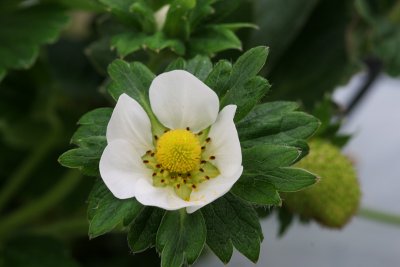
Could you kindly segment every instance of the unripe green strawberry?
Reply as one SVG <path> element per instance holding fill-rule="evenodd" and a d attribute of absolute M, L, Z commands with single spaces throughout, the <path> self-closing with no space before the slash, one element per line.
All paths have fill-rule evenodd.
<path fill-rule="evenodd" d="M 339 149 L 326 141 L 315 139 L 310 142 L 310 154 L 304 159 L 298 163 L 296 167 L 302 168 L 310 171 L 318 175 L 321 179 L 317 184 L 299 192 L 289 193 L 282 194 L 285 206 L 291 211 L 298 214 L 303 217 L 313 219 L 325 226 L 335 228 L 341 228 L 347 223 L 357 210 L 359 205 L 361 192 L 355 171 L 351 162 L 346 156 L 342 155 Z"/>

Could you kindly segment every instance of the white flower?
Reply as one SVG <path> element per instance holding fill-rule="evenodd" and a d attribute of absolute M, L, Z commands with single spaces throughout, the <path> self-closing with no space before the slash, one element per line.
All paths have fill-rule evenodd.
<path fill-rule="evenodd" d="M 150 105 L 153 112 L 161 124 L 166 127 L 166 131 L 159 136 L 152 133 L 152 127 L 150 119 L 140 104 L 126 94 L 122 94 L 119 98 L 107 128 L 107 140 L 108 144 L 103 153 L 100 162 L 100 171 L 102 179 L 116 198 L 123 199 L 135 197 L 143 205 L 154 206 L 169 210 L 174 210 L 186 207 L 187 212 L 191 213 L 208 204 L 228 192 L 241 175 L 243 170 L 240 144 L 237 132 L 233 120 L 236 109 L 236 105 L 228 105 L 219 112 L 219 100 L 214 91 L 190 73 L 182 70 L 176 70 L 158 75 L 153 81 L 149 90 Z"/>

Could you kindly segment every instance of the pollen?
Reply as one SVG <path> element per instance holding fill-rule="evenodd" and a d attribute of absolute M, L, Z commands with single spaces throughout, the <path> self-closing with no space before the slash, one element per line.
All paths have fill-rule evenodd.
<path fill-rule="evenodd" d="M 194 170 L 198 168 L 200 163 L 201 157 L 201 146 L 199 141 L 195 134 L 188 130 L 184 129 L 175 129 L 167 132 L 160 136 L 157 143 L 157 150 L 155 155 L 158 162 L 161 164 L 162 168 L 174 173 L 187 173 Z"/>

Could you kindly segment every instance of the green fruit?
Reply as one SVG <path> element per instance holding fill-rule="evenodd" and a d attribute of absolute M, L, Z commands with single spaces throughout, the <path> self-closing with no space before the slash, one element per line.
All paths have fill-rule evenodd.
<path fill-rule="evenodd" d="M 284 200 L 284 204 L 291 212 L 299 214 L 301 217 L 313 219 L 325 226 L 333 228 L 340 228 L 344 226 L 356 212 L 359 205 L 361 192 L 357 178 L 356 173 L 350 160 L 342 154 L 338 148 L 326 141 L 315 139 L 310 142 L 310 153 L 307 157 L 297 164 L 297 167 L 305 169 L 317 174 L 321 177 L 319 182 L 313 186 L 298 192 L 281 194 Z"/>

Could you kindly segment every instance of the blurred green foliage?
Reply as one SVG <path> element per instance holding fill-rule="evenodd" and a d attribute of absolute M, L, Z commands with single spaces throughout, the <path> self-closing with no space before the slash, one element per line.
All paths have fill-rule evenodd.
<path fill-rule="evenodd" d="M 186 58 L 199 54 L 229 59 L 219 63 L 220 74 L 229 72 L 230 65 L 239 55 L 239 50 L 257 45 L 270 46 L 270 60 L 261 73 L 272 83 L 271 91 L 261 100 L 295 100 L 306 110 L 315 114 L 323 123 L 319 134 L 341 146 L 348 138 L 335 135 L 339 125 L 331 125 L 331 117 L 336 114 L 336 109 L 321 108 L 321 104 L 335 87 L 346 82 L 352 74 L 366 67 L 363 62 L 370 57 L 383 63 L 384 71 L 394 76 L 400 75 L 400 57 L 398 51 L 400 44 L 400 1 L 347 0 L 222 0 L 172 1 L 175 16 L 168 16 L 163 31 L 157 31 L 153 20 L 142 19 L 171 1 L 161 0 L 144 1 L 124 0 L 113 1 L 99 0 L 75 1 L 59 0 L 27 1 L 1 0 L 0 5 L 0 241 L 0 266 L 47 266 L 45 261 L 30 260 L 46 258 L 49 266 L 131 266 L 135 263 L 158 267 L 160 261 L 153 250 L 138 257 L 128 253 L 125 237 L 117 233 L 87 242 L 86 200 L 95 180 L 62 168 L 57 161 L 58 156 L 69 148 L 70 139 L 76 128 L 76 121 L 86 112 L 98 107 L 112 106 L 112 100 L 104 93 L 108 82 L 106 68 L 115 58 L 122 57 L 129 61 L 142 61 L 156 73 L 180 56 Z M 271 189 L 269 202 L 276 203 L 280 200 Z M 190 23 L 182 23 L 183 18 L 189 19 Z M 281 214 L 281 221 L 285 223 L 285 216 Z M 222 252 L 220 258 L 228 258 Z M 303 121 L 308 119 L 297 114 Z"/>

